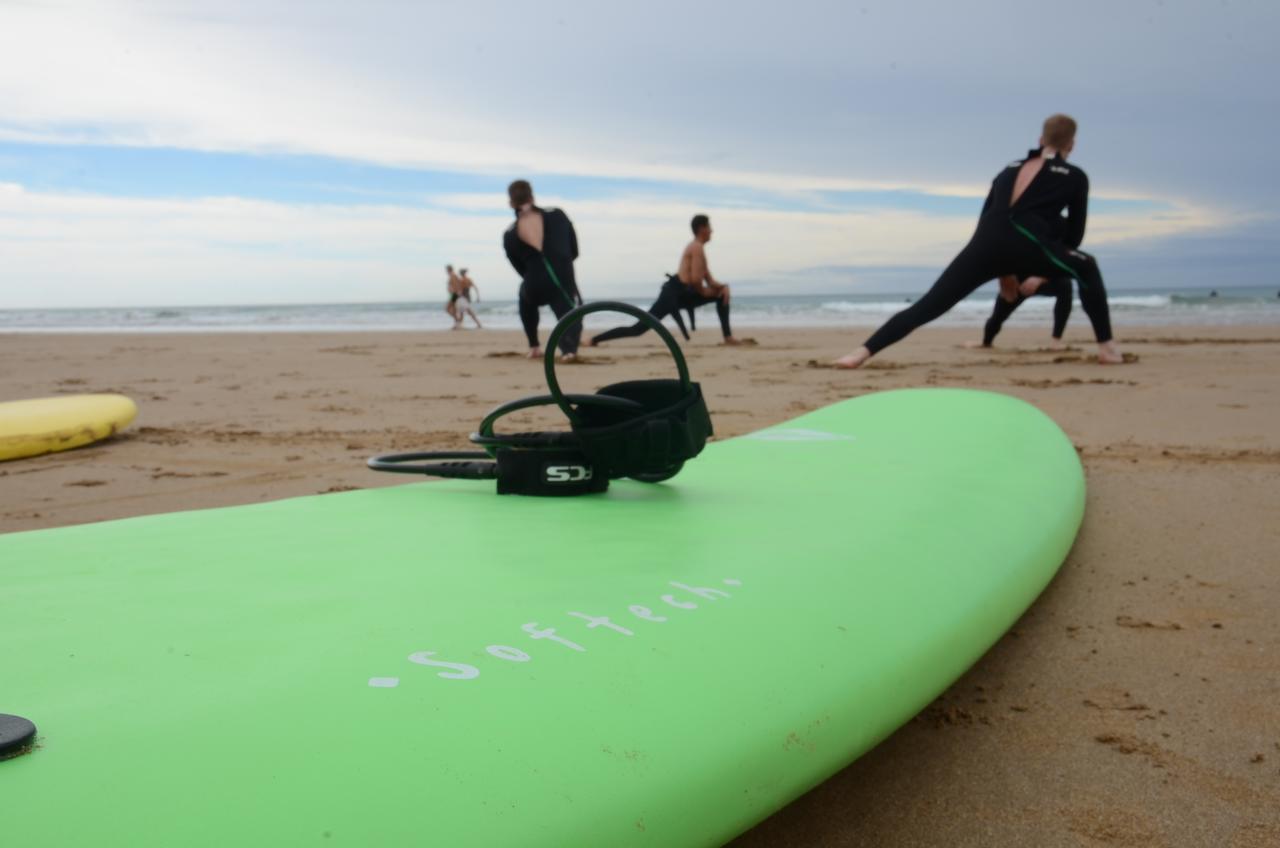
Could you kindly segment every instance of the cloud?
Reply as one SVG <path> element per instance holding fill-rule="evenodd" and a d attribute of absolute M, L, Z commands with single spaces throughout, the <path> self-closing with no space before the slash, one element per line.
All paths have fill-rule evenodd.
<path fill-rule="evenodd" d="M 786 191 L 902 190 L 968 195 L 984 192 L 987 173 L 1031 142 L 1050 103 L 1082 113 L 1082 156 L 1098 168 L 1098 187 L 1138 196 L 1201 193 L 1220 201 L 1235 159 L 1207 154 L 1278 125 L 1268 79 L 1278 68 L 1265 33 L 1280 22 L 1276 9 L 1232 7 L 1198 13 L 1163 7 L 1142 12 L 1084 0 L 1068 15 L 1004 3 L 930 4 L 799 2 L 768 10 L 709 0 L 696 6 L 660 2 L 632 8 L 569 1 L 520 8 L 505 4 L 309 4 L 305 15 L 290 6 L 229 1 L 220 3 L 78 4 L 74 16 L 37 6 L 7 6 L 0 40 L 0 137 L 226 150 L 313 153 L 388 164 L 508 173 L 597 175 Z M 1059 72 L 1028 74 L 992 54 L 992 45 L 1040 40 L 1048 29 L 1058 44 L 1089 44 L 1089 62 L 1066 62 Z M 1201 104 L 1214 106 L 1212 119 L 1195 118 Z M 1190 43 L 1199 59 L 1192 68 L 1184 60 Z"/>
<path fill-rule="evenodd" d="M 436 206 L 300 204 L 231 197 L 148 199 L 29 191 L 16 184 L 0 184 L 0 243 L 6 256 L 7 306 L 156 305 L 405 300 L 436 300 L 441 295 L 440 268 L 447 263 L 468 265 L 490 299 L 514 298 L 517 280 L 500 251 L 501 234 L 512 219 L 497 195 L 469 194 L 433 197 Z M 877 265 L 941 268 L 969 237 L 972 217 L 910 211 L 795 211 L 711 204 L 695 207 L 686 199 L 642 196 L 589 200 L 547 195 L 542 202 L 566 208 L 578 228 L 582 250 L 578 275 L 587 296 L 647 296 L 674 266 L 690 235 L 687 222 L 694 208 L 710 213 L 717 234 L 708 250 L 714 274 L 753 291 L 771 293 L 831 289 L 872 291 L 884 275 L 802 273 L 805 268 Z M 1150 216 L 1096 215 L 1090 245 L 1198 231 L 1205 220 L 1195 209 Z M 931 279 L 922 274 L 913 287 L 922 289 Z"/>
<path fill-rule="evenodd" d="M 481 174 L 598 177 L 635 183 L 601 197 L 560 193 L 583 236 L 582 280 L 589 293 L 643 294 L 674 265 L 692 211 L 708 211 L 717 222 L 712 267 L 727 280 L 778 292 L 796 284 L 796 269 L 853 266 L 941 267 L 968 237 L 973 217 L 866 200 L 861 209 L 831 194 L 900 192 L 935 198 L 981 198 L 997 168 L 1031 144 L 1044 113 L 1061 108 L 1083 119 L 1078 157 L 1093 179 L 1095 198 L 1146 202 L 1145 212 L 1097 204 L 1086 245 L 1100 253 L 1249 225 L 1273 209 L 1278 168 L 1253 145 L 1280 133 L 1272 81 L 1280 70 L 1269 36 L 1280 22 L 1280 5 L 1117 4 L 1082 0 L 1070 11 L 988 0 L 960 4 L 797 2 L 752 8 L 720 0 L 623 6 L 596 3 L 342 4 L 187 3 L 5 4 L 0 17 L 0 139 L 334 157 L 348 161 Z M 438 265 L 464 261 L 502 297 L 514 292 L 513 275 L 498 252 L 498 233 L 509 223 L 499 195 L 436 194 L 429 209 L 352 192 L 349 206 L 229 196 L 162 200 L 10 186 L 0 193 L 0 228 L 8 278 L 23 280 L 9 304 L 361 300 L 436 297 Z M 834 272 L 813 285 L 871 286 L 873 278 Z"/>

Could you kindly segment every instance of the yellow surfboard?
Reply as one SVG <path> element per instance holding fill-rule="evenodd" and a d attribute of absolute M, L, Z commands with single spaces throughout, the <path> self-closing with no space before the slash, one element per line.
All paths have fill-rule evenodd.
<path fill-rule="evenodd" d="M 25 400 L 0 403 L 0 461 L 27 457 L 74 448 L 106 438 L 122 430 L 132 422 L 137 413 L 136 404 L 130 398 L 116 394 L 88 394 Z"/>

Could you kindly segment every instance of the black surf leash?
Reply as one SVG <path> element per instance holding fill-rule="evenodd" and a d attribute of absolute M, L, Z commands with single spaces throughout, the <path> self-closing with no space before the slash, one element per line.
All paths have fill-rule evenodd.
<path fill-rule="evenodd" d="M 692 381 L 680 346 L 659 320 L 639 308 L 620 302 L 602 301 L 576 307 L 564 315 L 552 331 L 545 350 L 544 369 L 550 394 L 526 397 L 498 406 L 485 417 L 469 441 L 482 447 L 483 451 L 434 451 L 384 455 L 371 458 L 367 464 L 372 470 L 465 479 L 496 479 L 498 494 L 557 496 L 605 492 L 611 479 L 627 477 L 652 484 L 674 477 L 686 461 L 698 455 L 714 431 L 699 384 Z M 603 387 L 595 394 L 564 394 L 555 372 L 555 350 L 563 335 L 592 312 L 621 312 L 644 322 L 664 340 L 675 362 L 679 378 L 625 381 Z M 570 430 L 508 433 L 494 431 L 499 419 L 523 409 L 556 405 L 569 420 Z"/>

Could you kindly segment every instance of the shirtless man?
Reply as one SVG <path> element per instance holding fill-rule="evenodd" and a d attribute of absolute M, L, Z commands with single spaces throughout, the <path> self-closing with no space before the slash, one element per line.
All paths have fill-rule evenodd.
<path fill-rule="evenodd" d="M 467 269 L 460 269 L 458 286 L 454 295 L 454 312 L 455 324 L 452 329 L 459 329 L 463 323 L 464 315 L 470 315 L 477 328 L 483 328 L 471 306 L 471 290 L 475 291 L 475 301 L 479 302 L 479 295 L 478 288 L 468 275 Z"/>
<path fill-rule="evenodd" d="M 461 320 L 456 312 L 455 305 L 460 295 L 459 294 L 461 283 L 460 277 L 454 271 L 453 265 L 446 265 L 447 279 L 446 290 L 448 295 L 448 299 L 445 305 L 445 311 L 454 319 L 455 323 L 453 329 L 456 329 L 461 322 Z"/>
<path fill-rule="evenodd" d="M 730 300 L 730 289 L 728 284 L 717 281 L 712 275 L 707 262 L 704 245 L 711 240 L 713 232 L 708 216 L 700 214 L 692 218 L 691 227 L 695 237 L 685 248 L 681 256 L 677 277 L 688 288 L 682 295 L 680 306 L 684 308 L 695 307 L 714 302 L 721 326 L 724 344 L 735 345 L 740 343 L 732 335 L 729 322 Z"/>
<path fill-rule="evenodd" d="M 680 313 L 680 309 L 689 309 L 691 321 L 693 308 L 715 302 L 725 345 L 736 345 L 740 342 L 732 336 L 729 321 L 730 290 L 728 285 L 715 280 L 707 264 L 704 246 L 712 237 L 712 229 L 707 216 L 699 213 L 690 222 L 695 237 L 684 249 L 680 259 L 677 275 L 669 276 L 657 299 L 648 311 L 659 320 L 672 314 L 687 339 Z M 643 335 L 650 327 L 641 321 L 630 326 L 615 328 L 595 336 L 588 343 L 593 346 L 613 339 Z"/>
<path fill-rule="evenodd" d="M 540 358 L 543 354 L 538 338 L 539 307 L 549 305 L 558 319 L 583 302 L 576 283 L 573 264 L 579 254 L 576 233 L 568 216 L 560 209 L 543 209 L 535 205 L 532 188 L 526 180 L 516 180 L 508 187 L 509 201 L 517 220 L 504 234 L 503 242 L 506 255 L 522 281 L 519 291 L 519 312 L 529 345 L 528 358 Z M 579 322 L 561 336 L 559 343 L 563 361 L 576 361 L 582 326 Z"/>
<path fill-rule="evenodd" d="M 1089 183 L 1083 171 L 1065 161 L 1074 148 L 1076 121 L 1060 113 L 1045 120 L 1039 148 L 1007 167 L 995 178 L 972 239 L 944 271 L 930 290 L 905 310 L 894 315 L 859 348 L 832 363 L 838 368 L 857 368 L 882 349 L 898 341 L 917 328 L 941 316 L 987 281 L 999 278 L 1007 300 L 1032 296 L 1046 279 L 1065 274 L 1077 280 L 1081 303 L 1091 322 L 1098 345 L 1098 361 L 1104 365 L 1124 362 L 1112 339 L 1108 304 L 1102 276 L 1094 257 L 1077 249 L 1084 235 Z M 1013 275 L 1030 278 L 1018 287 Z M 1060 220 L 1064 209 L 1068 217 L 1064 228 Z"/>

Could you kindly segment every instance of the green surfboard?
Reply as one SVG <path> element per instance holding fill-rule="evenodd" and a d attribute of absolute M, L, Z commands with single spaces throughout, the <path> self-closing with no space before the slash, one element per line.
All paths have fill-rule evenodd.
<path fill-rule="evenodd" d="M 665 485 L 616 481 L 605 495 L 562 499 L 495 496 L 492 482 L 445 481 L 0 536 L 0 712 L 21 715 L 40 727 L 35 748 L 0 763 L 3 843 L 18 846 L 532 846 L 717 845 L 741 832 L 858 757 L 919 711 L 981 656 L 1039 594 L 1066 556 L 1082 518 L 1085 482 L 1074 448 L 1054 423 L 1027 403 L 997 394 L 929 388 L 865 395 L 746 436 L 715 443 Z"/>

